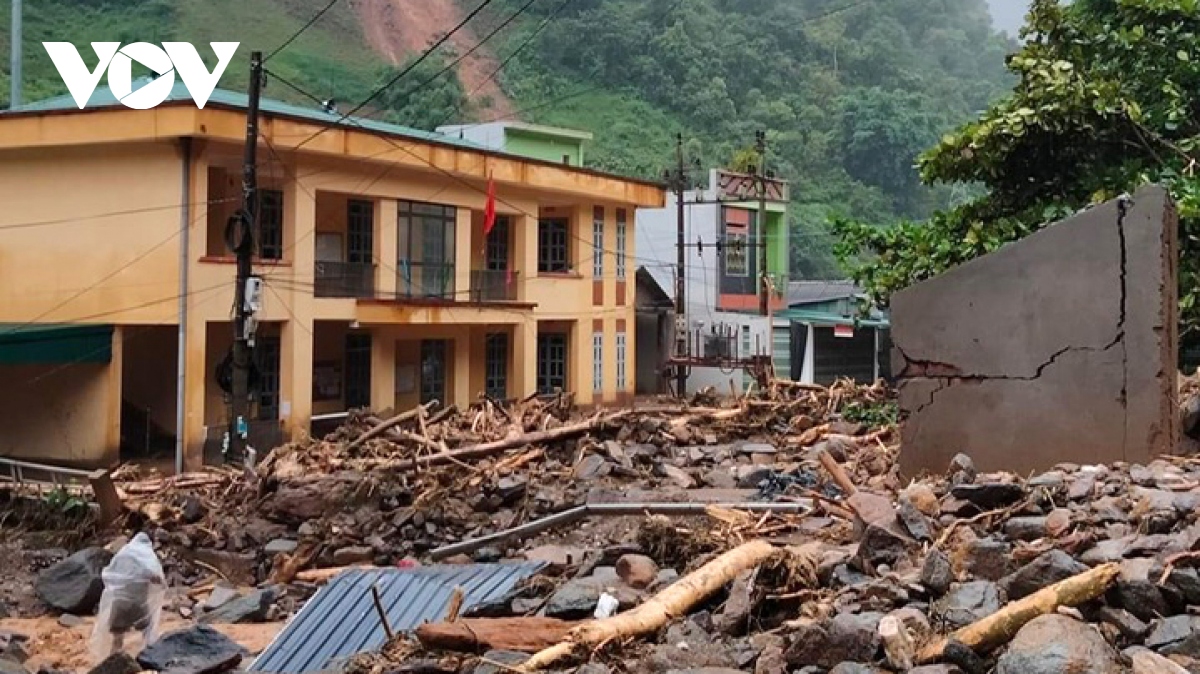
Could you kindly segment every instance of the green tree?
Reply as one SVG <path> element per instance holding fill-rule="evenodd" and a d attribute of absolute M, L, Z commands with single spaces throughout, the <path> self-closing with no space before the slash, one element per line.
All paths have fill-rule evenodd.
<path fill-rule="evenodd" d="M 987 192 L 958 207 L 936 213 L 929 221 L 886 228 L 843 222 L 838 225 L 845 238 L 838 254 L 853 268 L 854 275 L 882 300 L 895 290 L 987 252 L 1088 205 L 1107 200 L 1151 181 L 1163 184 L 1177 200 L 1181 228 L 1180 297 L 1183 332 L 1195 334 L 1200 325 L 1197 284 L 1200 277 L 1200 190 L 1195 172 L 1200 133 L 1200 5 L 1197 0 L 1077 0 L 1069 5 L 1052 0 L 1035 0 L 1022 49 L 1008 60 L 1008 68 L 1020 79 L 1010 95 L 987 109 L 979 118 L 948 135 L 919 160 L 923 178 L 930 183 L 982 185 Z"/>
<path fill-rule="evenodd" d="M 438 125 L 468 118 L 471 108 L 463 86 L 454 69 L 443 72 L 453 57 L 435 55 L 423 61 L 392 85 L 384 89 L 374 104 L 383 109 L 383 117 L 392 122 L 424 130 L 433 130 Z M 407 63 L 397 68 L 386 68 L 379 74 L 379 86 L 389 82 L 413 63 L 412 59 Z"/>

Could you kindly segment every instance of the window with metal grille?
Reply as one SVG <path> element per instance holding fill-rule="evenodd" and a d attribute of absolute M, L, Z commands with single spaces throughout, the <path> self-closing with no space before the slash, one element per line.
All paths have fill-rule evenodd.
<path fill-rule="evenodd" d="M 569 271 L 568 256 L 569 251 L 568 238 L 568 219 L 547 219 L 539 222 L 538 245 L 538 271 L 543 273 L 564 272 Z"/>
<path fill-rule="evenodd" d="M 593 384 L 594 392 L 602 392 L 603 388 L 603 332 L 595 332 L 593 335 Z"/>
<path fill-rule="evenodd" d="M 400 201 L 398 205 L 398 293 L 410 297 L 430 297 L 451 298 L 455 296 L 454 278 L 455 274 L 455 239 L 457 212 L 455 207 L 436 204 Z"/>
<path fill-rule="evenodd" d="M 257 392 L 258 408 L 257 420 L 275 420 L 279 418 L 281 345 L 279 336 L 258 336 L 256 340 L 254 354 L 259 372 Z"/>
<path fill-rule="evenodd" d="M 283 256 L 283 194 L 281 190 L 264 189 L 259 191 L 259 257 L 265 259 L 280 260 Z"/>
<path fill-rule="evenodd" d="M 566 390 L 566 383 L 567 335 L 560 333 L 545 333 L 538 336 L 537 347 L 537 377 L 538 393 L 543 394 L 551 394 L 557 389 Z"/>
<path fill-rule="evenodd" d="M 497 215 L 493 228 L 487 237 L 485 245 L 485 269 L 491 271 L 503 271 L 508 269 L 509 247 L 509 234 L 510 222 L 508 217 Z"/>
<path fill-rule="evenodd" d="M 353 199 L 348 201 L 347 226 L 348 237 L 347 244 L 347 262 L 354 264 L 369 264 L 373 262 L 374 203 L 370 201 Z"/>
<path fill-rule="evenodd" d="M 593 234 L 593 247 L 594 251 L 593 264 L 593 274 L 596 279 L 601 279 L 603 275 L 604 239 L 604 211 L 603 207 L 595 207 L 594 211 Z"/>
<path fill-rule="evenodd" d="M 447 340 L 421 340 L 420 404 L 425 404 L 435 399 L 445 406 L 446 364 Z"/>
<path fill-rule="evenodd" d="M 508 336 L 505 332 L 486 335 L 485 346 L 485 392 L 488 397 L 497 400 L 503 400 L 507 398 L 508 344 Z"/>
<path fill-rule="evenodd" d="M 618 209 L 616 213 L 616 275 L 618 280 L 625 280 L 626 276 L 627 223 L 625 209 Z"/>
<path fill-rule="evenodd" d="M 626 388 L 626 333 L 620 331 L 616 336 L 616 386 L 618 391 L 624 391 Z"/>

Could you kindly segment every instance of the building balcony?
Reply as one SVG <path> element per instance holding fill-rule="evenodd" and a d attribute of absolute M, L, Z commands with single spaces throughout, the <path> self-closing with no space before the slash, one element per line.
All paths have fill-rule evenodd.
<path fill-rule="evenodd" d="M 369 298 L 375 295 L 375 269 L 372 263 L 352 263 L 319 261 L 314 264 L 315 287 L 314 296 L 320 298 Z"/>
<path fill-rule="evenodd" d="M 397 267 L 397 297 L 402 298 L 442 299 L 452 301 L 456 300 L 455 279 L 455 265 L 444 263 L 427 263 L 399 260 Z"/>
<path fill-rule="evenodd" d="M 518 299 L 518 272 L 510 270 L 472 270 L 470 280 L 470 299 L 474 302 L 512 302 Z"/>

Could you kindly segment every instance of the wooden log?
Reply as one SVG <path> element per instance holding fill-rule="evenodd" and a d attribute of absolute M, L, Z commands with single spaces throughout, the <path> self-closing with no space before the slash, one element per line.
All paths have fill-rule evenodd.
<path fill-rule="evenodd" d="M 351 451 L 359 447 L 375 437 L 377 437 L 397 425 L 411 419 L 417 418 L 421 413 L 426 411 L 439 403 L 436 401 L 431 401 L 422 406 L 418 407 L 396 415 L 378 424 L 356 439 L 348 445 L 347 451 Z"/>
<path fill-rule="evenodd" d="M 629 414 L 628 409 L 571 425 L 543 431 L 538 431 L 496 441 L 448 451 L 444 451 L 416 458 L 410 461 L 400 463 L 399 467 L 415 468 L 420 466 L 437 465 L 492 455 L 511 449 L 563 439 L 588 432 L 602 427 Z"/>
<path fill-rule="evenodd" d="M 364 570 L 369 570 L 379 568 L 373 565 L 356 565 L 315 569 L 300 572 L 295 575 L 295 580 L 302 582 L 319 584 L 327 582 L 343 572 L 351 569 Z"/>
<path fill-rule="evenodd" d="M 894 616 L 886 616 L 881 621 L 878 627 L 878 633 L 881 639 L 888 662 L 892 668 L 902 671 L 907 671 L 913 668 L 916 655 L 915 645 L 911 636 L 902 622 Z"/>
<path fill-rule="evenodd" d="M 109 471 L 101 469 L 88 474 L 88 479 L 100 511 L 100 524 L 106 527 L 114 523 L 121 518 L 125 510 L 123 502 L 117 492 Z"/>
<path fill-rule="evenodd" d="M 673 429 L 689 425 L 701 420 L 708 420 L 715 421 L 730 420 L 742 415 L 746 412 L 746 408 L 735 408 L 725 409 L 688 414 L 687 416 L 679 417 L 669 422 L 669 427 Z"/>
<path fill-rule="evenodd" d="M 822 465 L 831 476 L 837 485 L 849 496 L 854 495 L 858 490 L 851 479 L 840 464 L 825 450 L 819 451 L 819 459 Z"/>
<path fill-rule="evenodd" d="M 506 617 L 496 618 L 461 619 L 454 622 L 426 623 L 416 628 L 416 637 L 427 649 L 448 650 L 466 652 L 493 650 L 506 650 L 528 652 L 541 650 L 561 642 L 578 623 L 543 617 Z"/>
<path fill-rule="evenodd" d="M 641 605 L 629 611 L 609 618 L 585 622 L 571 631 L 565 640 L 539 651 L 518 669 L 529 672 L 546 668 L 575 653 L 577 649 L 594 648 L 610 641 L 641 636 L 656 632 L 672 620 L 687 614 L 696 606 L 717 592 L 743 571 L 756 567 L 781 552 L 765 540 L 755 540 L 743 544 L 725 553 L 684 577 Z M 805 548 L 783 554 L 815 554 Z"/>
<path fill-rule="evenodd" d="M 1060 606 L 1076 606 L 1103 595 L 1115 581 L 1120 572 L 1119 564 L 1109 562 L 1049 586 L 1022 599 L 1008 604 L 1000 610 L 945 637 L 936 640 L 920 651 L 917 664 L 929 663 L 940 659 L 949 641 L 954 640 L 979 653 L 985 653 L 1010 641 L 1023 626 L 1037 617 L 1056 612 Z"/>

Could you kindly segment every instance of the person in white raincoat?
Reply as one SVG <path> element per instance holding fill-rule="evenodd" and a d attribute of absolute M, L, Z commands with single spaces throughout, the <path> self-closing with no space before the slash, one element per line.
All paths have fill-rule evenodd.
<path fill-rule="evenodd" d="M 144 533 L 139 533 L 116 554 L 102 573 L 104 588 L 91 638 L 90 645 L 93 657 L 99 661 L 124 648 L 126 633 L 141 632 L 146 646 L 157 639 L 163 601 L 166 593 L 166 583 L 162 567 L 149 537 Z"/>

